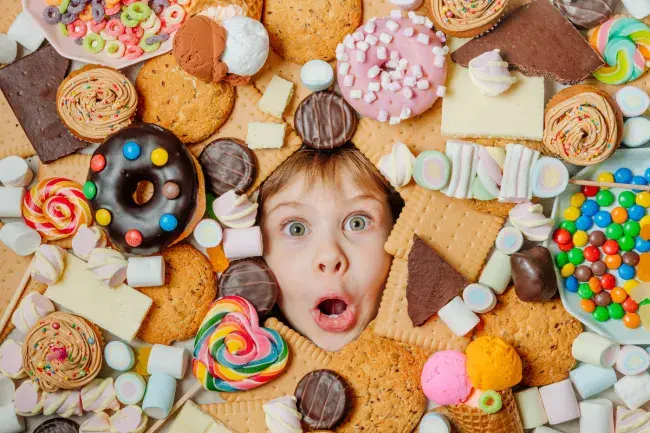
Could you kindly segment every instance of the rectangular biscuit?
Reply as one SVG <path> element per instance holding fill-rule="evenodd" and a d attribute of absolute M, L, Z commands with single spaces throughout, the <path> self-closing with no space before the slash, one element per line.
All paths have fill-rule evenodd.
<path fill-rule="evenodd" d="M 253 400 L 251 401 L 243 401 L 220 403 L 206 405 L 202 405 L 201 409 L 223 423 L 235 433 L 268 433 L 265 421 L 265 414 L 263 410 L 264 401 L 260 400 Z"/>

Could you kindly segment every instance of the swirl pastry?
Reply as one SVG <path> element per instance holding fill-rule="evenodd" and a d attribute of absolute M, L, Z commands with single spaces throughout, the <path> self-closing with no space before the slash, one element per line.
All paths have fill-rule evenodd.
<path fill-rule="evenodd" d="M 57 282 L 63 273 L 67 251 L 62 248 L 53 245 L 43 244 L 35 251 L 34 260 L 30 272 L 31 276 L 37 281 L 49 285 L 51 285 Z"/>
<path fill-rule="evenodd" d="M 38 322 L 26 336 L 22 351 L 23 367 L 32 380 L 36 382 L 40 389 L 46 392 L 55 392 L 61 389 L 68 390 L 79 388 L 91 382 L 97 375 L 102 365 L 102 350 L 99 338 L 94 328 L 80 317 L 71 314 L 60 312 L 55 312 L 46 316 Z"/>
<path fill-rule="evenodd" d="M 548 104 L 545 111 L 543 144 L 551 151 L 566 161 L 576 165 L 585 166 L 595 164 L 603 161 L 613 154 L 621 142 L 623 131 L 623 119 L 620 110 L 607 94 L 591 86 L 585 85 L 577 85 L 563 90 L 554 96 Z"/>
<path fill-rule="evenodd" d="M 505 11 L 508 0 L 430 0 L 429 6 L 431 11 L 437 28 L 447 35 L 458 37 L 474 37 L 486 32 L 496 25 Z"/>
<path fill-rule="evenodd" d="M 101 143 L 106 137 L 131 124 L 137 108 L 137 95 L 134 85 L 123 75 L 118 71 L 110 68 L 94 65 L 89 65 L 70 74 L 60 85 L 57 94 L 57 110 L 60 118 L 73 135 L 83 140 L 95 143 Z"/>

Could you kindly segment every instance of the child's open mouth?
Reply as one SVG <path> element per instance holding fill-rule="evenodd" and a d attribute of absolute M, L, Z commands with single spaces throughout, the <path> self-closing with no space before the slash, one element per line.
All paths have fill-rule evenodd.
<path fill-rule="evenodd" d="M 313 319 L 320 328 L 328 332 L 344 332 L 350 329 L 354 324 L 356 319 L 356 315 L 352 306 L 344 299 L 337 297 L 327 297 L 321 299 L 311 311 Z"/>

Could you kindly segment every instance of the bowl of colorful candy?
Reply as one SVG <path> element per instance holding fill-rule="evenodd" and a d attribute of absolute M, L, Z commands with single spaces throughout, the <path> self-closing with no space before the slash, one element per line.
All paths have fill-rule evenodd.
<path fill-rule="evenodd" d="M 595 331 L 612 337 L 622 344 L 650 344 L 650 312 L 650 299 L 646 298 L 642 289 L 650 280 L 650 192 L 623 188 L 603 188 L 596 186 L 581 186 L 569 184 L 566 190 L 555 199 L 552 215 L 557 227 L 547 245 L 554 258 L 558 275 L 561 298 L 566 309 L 581 322 Z M 650 149 L 618 150 L 614 155 L 603 163 L 585 168 L 576 175 L 574 179 L 642 185 L 650 185 Z"/>
<path fill-rule="evenodd" d="M 98 64 L 119 69 L 170 51 L 174 34 L 185 20 L 193 0 L 23 0 L 23 9 L 39 26 L 58 53 L 67 58 L 93 64 Z"/>

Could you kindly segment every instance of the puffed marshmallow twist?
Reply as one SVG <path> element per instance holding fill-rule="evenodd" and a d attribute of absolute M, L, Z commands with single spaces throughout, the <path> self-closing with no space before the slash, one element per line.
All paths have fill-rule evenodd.
<path fill-rule="evenodd" d="M 95 248 L 90 254 L 88 260 L 88 269 L 92 271 L 100 280 L 111 287 L 115 287 L 124 282 L 126 278 L 128 262 L 120 252 L 109 248 Z"/>
<path fill-rule="evenodd" d="M 259 327 L 257 312 L 250 302 L 240 296 L 228 296 L 216 300 L 211 306 L 201 325 L 194 342 L 193 374 L 201 382 L 205 389 L 212 391 L 232 392 L 253 389 L 276 378 L 286 367 L 288 359 L 288 345 L 275 330 Z"/>
<path fill-rule="evenodd" d="M 25 194 L 22 207 L 23 218 L 28 226 L 36 230 L 45 240 L 50 241 L 65 238 L 74 235 L 82 224 L 91 224 L 92 218 L 90 208 L 84 196 L 81 185 L 71 180 L 63 178 L 50 178 L 40 182 Z"/>
<path fill-rule="evenodd" d="M 303 433 L 301 425 L 302 414 L 297 409 L 296 400 L 296 396 L 283 396 L 274 399 L 264 404 L 263 409 L 265 413 L 265 419 L 266 425 L 271 433 Z"/>
<path fill-rule="evenodd" d="M 45 244 L 39 247 L 35 252 L 34 259 L 30 269 L 30 275 L 37 281 L 49 285 L 56 283 L 63 273 L 65 266 L 65 259 L 67 255 L 67 251 L 57 246 Z"/>
<path fill-rule="evenodd" d="M 216 199 L 213 203 L 213 211 L 219 221 L 225 226 L 231 228 L 247 228 L 252 227 L 255 223 L 258 204 L 250 202 L 245 194 L 238 195 L 235 190 L 230 190 Z"/>
<path fill-rule="evenodd" d="M 378 167 L 380 171 L 389 181 L 392 186 L 396 188 L 406 186 L 411 180 L 415 158 L 407 146 L 401 142 L 394 143 L 390 154 L 385 155 L 379 160 Z"/>

